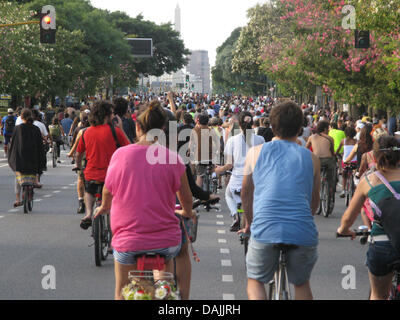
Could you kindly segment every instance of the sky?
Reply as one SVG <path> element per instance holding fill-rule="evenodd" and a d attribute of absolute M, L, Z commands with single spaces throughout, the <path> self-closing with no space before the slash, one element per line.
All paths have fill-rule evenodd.
<path fill-rule="evenodd" d="M 91 0 L 92 5 L 97 8 L 104 9 L 111 11 L 121 11 L 126 12 L 129 16 L 134 17 L 142 13 L 145 19 L 152 21 L 158 24 L 170 22 L 174 23 L 175 9 L 178 3 L 181 9 L 182 38 L 186 47 L 190 50 L 208 50 L 211 67 L 215 65 L 216 55 L 216 50 L 230 35 L 235 28 L 244 26 L 248 23 L 247 10 L 259 3 L 265 3 L 267 0 L 146 0 L 142 1 L 122 0 Z"/>

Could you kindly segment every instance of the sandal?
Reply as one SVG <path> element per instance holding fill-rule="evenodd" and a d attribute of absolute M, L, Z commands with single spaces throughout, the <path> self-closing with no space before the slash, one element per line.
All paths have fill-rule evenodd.
<path fill-rule="evenodd" d="M 14 206 L 13 204 L 14 208 L 16 208 L 24 205 L 23 204 L 22 202 L 16 202 L 18 201 L 14 202 Z"/>
<path fill-rule="evenodd" d="M 92 226 L 92 220 L 91 218 L 87 218 L 82 220 L 81 221 L 80 227 L 84 230 L 88 230 L 87 229 Z"/>

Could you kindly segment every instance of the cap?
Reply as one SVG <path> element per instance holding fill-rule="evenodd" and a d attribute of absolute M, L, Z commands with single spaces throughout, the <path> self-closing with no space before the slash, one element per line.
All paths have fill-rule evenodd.
<path fill-rule="evenodd" d="M 7 112 L 10 113 L 14 113 L 14 110 L 11 108 L 9 108 Z"/>

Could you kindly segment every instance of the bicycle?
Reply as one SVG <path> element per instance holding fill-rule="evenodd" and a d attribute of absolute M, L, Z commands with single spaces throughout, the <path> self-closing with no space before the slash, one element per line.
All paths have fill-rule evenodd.
<path fill-rule="evenodd" d="M 57 143 L 54 139 L 52 142 L 52 164 L 53 168 L 56 168 L 57 166 Z"/>
<path fill-rule="evenodd" d="M 394 271 L 394 276 L 392 280 L 392 284 L 390 289 L 389 296 L 388 300 L 400 300 L 400 260 L 396 260 L 388 266 Z M 364 246 L 367 242 L 371 242 L 371 236 L 367 226 L 359 226 L 358 231 L 354 230 L 357 236 L 361 237 L 360 238 L 360 243 Z M 336 237 L 339 238 L 348 238 L 352 236 L 350 235 L 342 235 L 338 233 L 336 233 Z M 370 298 L 371 293 L 370 291 L 369 298 Z"/>
<path fill-rule="evenodd" d="M 22 184 L 22 191 L 23 203 L 24 213 L 27 214 L 32 211 L 33 207 L 34 189 L 34 184 L 30 182 L 25 182 L 23 183 Z"/>
<path fill-rule="evenodd" d="M 322 211 L 324 217 L 328 218 L 327 217 L 333 212 L 335 200 L 335 194 L 332 189 L 332 192 L 330 189 L 328 178 L 328 168 L 325 166 L 323 166 L 321 172 L 321 179 L 320 200 L 320 205 L 316 215 L 320 215 Z"/>
<path fill-rule="evenodd" d="M 274 247 L 275 249 L 279 250 L 279 259 L 278 268 L 275 272 L 274 279 L 269 282 L 268 286 L 269 300 L 291 300 L 292 298 L 289 281 L 288 282 L 287 265 L 287 254 L 289 250 L 294 250 L 299 247 L 295 245 L 281 244 L 275 244 Z"/>
<path fill-rule="evenodd" d="M 342 187 L 344 187 L 345 195 L 345 204 L 347 208 L 353 196 L 355 191 L 354 176 L 354 170 L 356 170 L 358 166 L 354 163 L 345 163 L 345 166 L 343 170 L 343 175 L 346 175 L 347 179 L 346 184 L 347 185 Z"/>
<path fill-rule="evenodd" d="M 91 236 L 94 240 L 95 264 L 98 268 L 102 265 L 102 261 L 105 261 L 111 251 L 111 242 L 112 236 L 110 220 L 110 215 L 100 215 L 94 219 L 96 209 L 100 207 L 102 202 L 102 192 L 104 183 L 95 181 L 91 181 L 88 183 L 96 185 L 95 201 L 93 214 L 92 217 L 92 231 Z M 72 170 L 78 173 L 80 171 L 77 167 Z"/>

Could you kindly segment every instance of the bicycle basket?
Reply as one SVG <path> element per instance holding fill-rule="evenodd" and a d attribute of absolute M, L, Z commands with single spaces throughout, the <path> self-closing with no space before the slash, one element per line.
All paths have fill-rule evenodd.
<path fill-rule="evenodd" d="M 180 300 L 180 294 L 175 284 L 174 277 L 172 273 L 154 270 L 155 271 L 133 271 L 129 272 L 129 284 L 123 288 L 122 293 L 124 300 Z"/>

